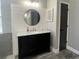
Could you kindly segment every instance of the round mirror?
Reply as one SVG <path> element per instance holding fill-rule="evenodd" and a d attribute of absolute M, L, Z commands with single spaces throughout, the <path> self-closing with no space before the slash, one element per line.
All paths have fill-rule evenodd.
<path fill-rule="evenodd" d="M 27 24 L 32 26 L 38 24 L 40 20 L 40 15 L 38 11 L 37 13 L 37 11 L 33 9 L 29 9 L 26 13 L 25 11 L 24 18 L 24 19 Z"/>

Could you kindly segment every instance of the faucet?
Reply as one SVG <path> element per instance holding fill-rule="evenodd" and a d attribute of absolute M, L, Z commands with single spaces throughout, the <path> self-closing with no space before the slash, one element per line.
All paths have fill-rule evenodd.
<path fill-rule="evenodd" d="M 27 27 L 27 32 L 29 32 L 29 27 Z"/>
<path fill-rule="evenodd" d="M 33 31 L 36 31 L 36 28 L 33 27 Z"/>

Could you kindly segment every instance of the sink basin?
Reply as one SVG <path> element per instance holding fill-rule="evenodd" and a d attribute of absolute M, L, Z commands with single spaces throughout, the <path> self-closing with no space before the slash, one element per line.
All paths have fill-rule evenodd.
<path fill-rule="evenodd" d="M 34 32 L 19 32 L 18 31 L 17 36 L 20 36 L 31 35 L 37 34 L 50 32 L 51 31 L 36 31 Z"/>

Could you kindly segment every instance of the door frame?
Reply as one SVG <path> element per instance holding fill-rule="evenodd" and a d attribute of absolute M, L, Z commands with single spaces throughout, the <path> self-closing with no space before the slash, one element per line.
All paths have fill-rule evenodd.
<path fill-rule="evenodd" d="M 58 32 L 58 49 L 60 52 L 60 30 L 61 18 L 60 19 L 61 11 L 61 3 L 67 4 L 68 6 L 68 14 L 67 25 L 68 25 L 67 30 L 67 41 L 66 48 L 68 45 L 68 38 L 69 26 L 69 12 L 70 4 L 69 3 L 64 1 L 60 1 L 59 4 L 59 24 L 58 28 L 59 26 L 58 30 L 59 34 Z"/>

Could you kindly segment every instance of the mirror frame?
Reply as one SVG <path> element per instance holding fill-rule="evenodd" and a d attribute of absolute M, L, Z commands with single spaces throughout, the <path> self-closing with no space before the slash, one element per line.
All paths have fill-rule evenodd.
<path fill-rule="evenodd" d="M 24 13 L 24 20 L 26 24 L 28 24 L 29 26 L 34 26 L 37 25 L 40 22 L 40 13 L 37 10 L 34 9 L 29 9 Z M 28 21 L 27 16 L 25 17 L 25 14 L 27 14 L 27 13 L 32 12 L 33 14 L 32 13 L 30 17 L 32 17 L 34 13 L 35 14 L 34 12 L 36 12 L 36 14 L 38 19 L 37 19 L 37 22 L 36 23 L 33 23 L 34 21 L 32 21 L 30 24 L 27 22 Z M 32 20 L 34 17 L 31 20 Z M 35 20 L 35 19 L 34 19 Z M 27 20 L 27 21 L 26 20 Z"/>

